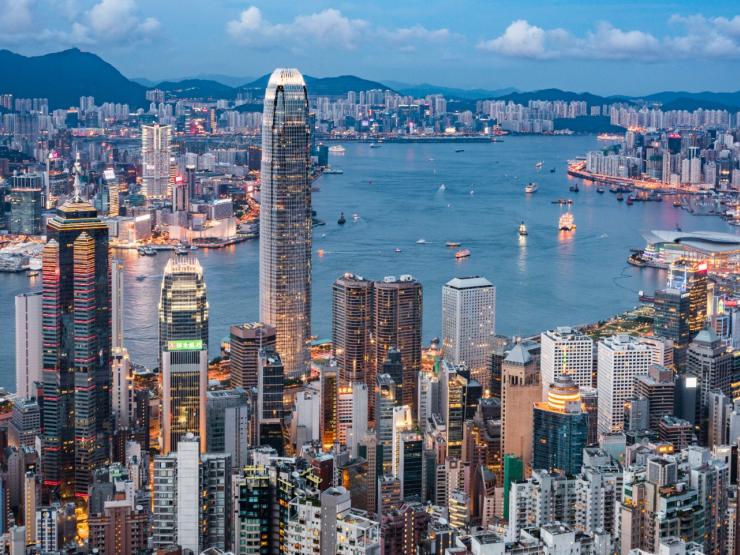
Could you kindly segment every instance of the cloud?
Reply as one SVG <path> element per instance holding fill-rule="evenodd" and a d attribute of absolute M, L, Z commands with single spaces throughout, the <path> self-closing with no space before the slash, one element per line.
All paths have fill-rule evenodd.
<path fill-rule="evenodd" d="M 58 47 L 106 44 L 117 45 L 131 45 L 150 40 L 155 37 L 162 27 L 156 18 L 140 16 L 136 0 L 100 0 L 85 12 L 78 11 L 76 0 L 54 0 L 51 5 L 68 20 L 69 28 L 51 27 L 43 27 L 39 23 L 42 19 L 34 9 L 35 0 L 0 0 L 0 12 L 3 16 L 0 20 L 0 43 L 13 44 L 23 44 L 29 42 L 51 44 Z"/>
<path fill-rule="evenodd" d="M 493 53 L 508 57 L 539 60 L 558 59 L 632 60 L 643 62 L 652 62 L 680 58 L 740 58 L 740 15 L 733 18 L 706 18 L 700 15 L 688 16 L 672 16 L 668 22 L 684 29 L 683 33 L 658 37 L 642 30 L 623 30 L 607 22 L 601 22 L 582 36 L 577 36 L 562 28 L 545 29 L 523 20 L 513 21 L 500 36 L 479 42 L 477 47 L 480 51 Z"/>
<path fill-rule="evenodd" d="M 249 6 L 235 19 L 228 21 L 226 25 L 227 33 L 237 42 L 255 47 L 270 48 L 281 45 L 292 50 L 318 46 L 339 48 L 345 50 L 354 50 L 362 44 L 381 41 L 402 48 L 412 47 L 420 43 L 444 42 L 456 36 L 447 29 L 428 29 L 419 25 L 404 28 L 390 29 L 372 25 L 366 20 L 349 18 L 339 10 L 331 8 L 315 13 L 295 16 L 293 20 L 286 23 L 273 23 L 265 19 L 260 9 L 255 6 Z"/>
<path fill-rule="evenodd" d="M 226 28 L 229 35 L 240 43 L 258 47 L 267 47 L 282 43 L 289 47 L 298 46 L 308 43 L 339 47 L 350 51 L 355 48 L 361 35 L 369 27 L 365 20 L 347 18 L 337 9 L 328 9 L 308 15 L 298 15 L 291 22 L 273 24 L 264 19 L 259 8 L 251 5 L 241 13 L 238 19 L 229 21 Z"/>
<path fill-rule="evenodd" d="M 0 14 L 3 14 L 0 18 L 0 32 L 7 34 L 18 34 L 28 30 L 33 26 L 32 5 L 32 0 L 0 0 Z"/>

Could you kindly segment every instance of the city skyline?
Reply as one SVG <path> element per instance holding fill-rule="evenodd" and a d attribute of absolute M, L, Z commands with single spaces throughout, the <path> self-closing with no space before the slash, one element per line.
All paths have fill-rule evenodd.
<path fill-rule="evenodd" d="M 731 1 L 714 2 L 711 13 L 699 2 L 640 4 L 640 10 L 628 10 L 619 2 L 601 3 L 597 12 L 569 2 L 527 3 L 496 7 L 496 21 L 469 16 L 473 13 L 485 14 L 491 7 L 485 2 L 470 1 L 464 10 L 450 11 L 441 0 L 419 10 L 414 4 L 365 6 L 314 1 L 295 6 L 282 3 L 220 1 L 186 10 L 175 10 L 168 0 L 151 6 L 134 0 L 86 0 L 53 3 L 46 11 L 29 1 L 5 2 L 2 47 L 33 55 L 75 46 L 98 53 L 131 77 L 156 81 L 205 74 L 220 74 L 235 77 L 257 77 L 277 66 L 300 66 L 304 73 L 323 76 L 355 73 L 370 79 L 416 84 L 424 82 L 456 87 L 540 89 L 554 87 L 614 94 L 645 94 L 665 89 L 736 90 L 740 87 L 737 72 L 740 62 L 740 20 Z M 131 55 L 145 50 L 155 55 Z"/>

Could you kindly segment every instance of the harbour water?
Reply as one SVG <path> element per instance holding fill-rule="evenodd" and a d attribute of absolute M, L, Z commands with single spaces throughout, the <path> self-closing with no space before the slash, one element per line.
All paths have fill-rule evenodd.
<path fill-rule="evenodd" d="M 332 165 L 345 171 L 340 175 L 324 175 L 314 184 L 321 189 L 312 196 L 317 216 L 327 224 L 314 228 L 312 332 L 320 338 L 331 337 L 331 283 L 345 271 L 377 279 L 390 275 L 412 274 L 424 284 L 424 341 L 440 334 L 441 286 L 452 277 L 483 274 L 497 286 L 496 332 L 511 335 L 530 335 L 556 325 L 580 324 L 606 318 L 638 304 L 638 291 L 651 292 L 665 283 L 664 271 L 629 267 L 625 261 L 630 248 L 644 247 L 641 230 L 666 229 L 733 231 L 732 227 L 715 217 L 698 217 L 673 207 L 671 202 L 620 204 L 612 194 L 596 194 L 595 186 L 581 183 L 578 194 L 567 190 L 573 182 L 566 177 L 566 161 L 599 146 L 594 136 L 548 137 L 523 135 L 488 144 L 384 144 L 381 149 L 347 142 L 344 156 L 331 156 Z M 230 324 L 258 319 L 258 242 L 249 241 L 220 250 L 200 250 L 195 253 L 204 267 L 210 306 L 210 356 L 216 356 Z M 157 308 L 162 271 L 170 253 L 141 258 L 135 251 L 116 251 L 125 263 L 125 340 L 134 360 L 150 366 L 156 362 Z M 0 274 L 0 334 L 5 344 L 0 350 L 0 386 L 14 388 L 13 296 L 40 287 L 40 280 L 20 274 Z M 557 230 L 561 207 L 550 202 L 559 198 L 572 198 L 576 232 L 562 233 Z M 472 252 L 469 258 L 455 259 L 455 251 L 444 244 L 454 240 Z M 524 185 L 532 180 L 539 184 L 538 192 L 525 196 Z M 517 227 L 524 220 L 529 234 L 520 238 Z M 343 227 L 336 223 L 341 211 L 348 220 Z M 539 160 L 545 162 L 539 171 L 534 166 Z"/>

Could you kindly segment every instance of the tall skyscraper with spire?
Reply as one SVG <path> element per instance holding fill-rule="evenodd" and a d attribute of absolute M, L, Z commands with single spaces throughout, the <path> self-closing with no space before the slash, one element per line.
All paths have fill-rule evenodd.
<path fill-rule="evenodd" d="M 298 69 L 275 69 L 270 77 L 264 99 L 262 136 L 260 238 L 260 320 L 277 329 L 277 349 L 284 365 L 286 378 L 300 376 L 307 371 L 308 357 L 307 344 L 310 334 L 311 304 L 311 265 L 312 229 L 311 196 L 309 175 L 311 131 L 309 123 L 309 108 L 306 85 Z"/>
<path fill-rule="evenodd" d="M 51 497 L 66 499 L 76 496 L 86 498 L 92 469 L 106 460 L 109 450 L 111 403 L 110 395 L 111 379 L 110 363 L 111 347 L 111 280 L 107 225 L 98 218 L 94 207 L 80 197 L 79 170 L 76 170 L 74 197 L 58 209 L 56 215 L 49 221 L 47 231 L 48 241 L 43 252 L 43 292 L 42 311 L 43 333 L 43 417 L 42 458 L 44 485 Z"/>

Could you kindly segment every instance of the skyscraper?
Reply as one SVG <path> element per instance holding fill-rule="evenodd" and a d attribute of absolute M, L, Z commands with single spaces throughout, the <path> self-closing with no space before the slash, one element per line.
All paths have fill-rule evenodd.
<path fill-rule="evenodd" d="M 404 373 L 402 383 L 398 384 L 403 404 L 407 404 L 415 408 L 417 400 L 416 391 L 417 375 L 421 367 L 421 358 L 423 298 L 421 283 L 410 275 L 403 275 L 397 278 L 390 276 L 374 283 L 373 329 L 375 334 L 375 340 L 371 372 L 373 372 L 372 383 L 374 384 L 376 375 L 391 348 L 397 348 L 401 353 Z"/>
<path fill-rule="evenodd" d="M 283 365 L 279 354 L 273 351 L 262 349 L 259 354 L 258 364 L 259 370 L 257 409 L 257 416 L 259 440 L 259 445 L 268 445 L 274 448 L 278 453 L 282 453 L 283 442 L 282 437 L 282 428 L 284 413 L 283 395 L 285 378 Z"/>
<path fill-rule="evenodd" d="M 123 261 L 117 258 L 112 260 L 111 269 L 111 288 L 112 306 L 111 310 L 112 340 L 112 348 L 116 349 L 124 346 L 123 339 L 124 332 L 123 327 L 123 304 L 124 300 L 123 283 L 124 272 Z"/>
<path fill-rule="evenodd" d="M 41 173 L 12 176 L 9 200 L 11 207 L 9 225 L 9 231 L 13 234 L 38 235 L 42 233 L 42 220 L 41 216 L 43 205 L 42 196 L 44 177 Z"/>
<path fill-rule="evenodd" d="M 275 327 L 277 331 L 277 351 L 281 356 L 287 377 L 297 377 L 306 373 L 308 360 L 307 343 L 310 336 L 311 302 L 311 260 L 312 230 L 311 197 L 309 176 L 310 162 L 310 136 L 308 95 L 303 77 L 297 69 L 276 69 L 270 77 L 264 100 L 262 138 L 260 236 L 260 320 Z"/>
<path fill-rule="evenodd" d="M 191 433 L 199 437 L 202 449 L 206 444 L 206 404 L 209 307 L 206 296 L 206 287 L 201 266 L 196 258 L 176 256 L 169 260 L 165 268 L 159 305 L 159 337 L 162 383 L 162 432 L 163 454 L 170 453 L 185 434 Z"/>
<path fill-rule="evenodd" d="M 15 335 L 16 373 L 16 393 L 20 398 L 36 397 L 36 389 L 33 382 L 41 382 L 42 366 L 42 292 L 31 292 L 15 296 Z"/>
<path fill-rule="evenodd" d="M 569 374 L 578 387 L 593 387 L 593 340 L 588 336 L 574 329 L 567 327 L 559 327 L 552 330 L 546 331 L 541 334 L 541 368 L 543 391 L 543 395 L 547 395 L 549 386 L 564 375 Z"/>
<path fill-rule="evenodd" d="M 368 383 L 370 359 L 372 351 L 371 334 L 373 299 L 373 282 L 356 275 L 347 273 L 334 282 L 332 290 L 332 354 L 336 358 L 340 382 L 346 385 L 360 380 L 365 382 L 371 391 L 374 384 Z"/>
<path fill-rule="evenodd" d="M 527 349 L 519 342 L 511 350 L 502 364 L 501 444 L 502 448 L 502 459 L 507 455 L 514 455 L 523 461 L 525 468 L 531 468 L 533 432 L 532 410 L 535 402 L 541 400 L 541 383 L 537 364 Z"/>
<path fill-rule="evenodd" d="M 274 327 L 257 322 L 230 326 L 230 370 L 232 386 L 242 387 L 246 390 L 257 386 L 258 380 L 258 354 L 261 349 L 274 350 L 276 345 L 276 331 Z"/>
<path fill-rule="evenodd" d="M 481 384 L 484 390 L 490 391 L 491 386 L 488 368 L 489 357 L 493 349 L 493 338 L 495 334 L 495 299 L 496 293 L 494 285 L 484 277 L 475 276 L 451 279 L 442 288 L 442 322 L 443 344 L 445 359 L 456 365 L 464 363 L 471 372 L 471 376 Z"/>
<path fill-rule="evenodd" d="M 624 425 L 624 403 L 633 396 L 635 380 L 638 376 L 647 375 L 652 358 L 651 349 L 633 337 L 626 335 L 616 335 L 601 340 L 598 344 L 598 366 L 597 370 L 598 390 L 598 430 L 600 434 L 623 431 Z"/>
<path fill-rule="evenodd" d="M 61 494 L 62 498 L 69 498 L 72 493 L 71 481 L 74 476 L 74 494 L 86 498 L 91 469 L 107 457 L 111 407 L 110 391 L 111 317 L 111 290 L 107 225 L 98 219 L 96 210 L 79 196 L 79 182 L 76 178 L 74 199 L 61 206 L 48 224 L 47 235 L 49 240 L 43 250 L 43 421 L 42 454 L 44 486 L 54 495 Z"/>
<path fill-rule="evenodd" d="M 142 193 L 149 199 L 163 199 L 170 196 L 170 174 L 171 140 L 172 127 L 166 125 L 155 124 L 150 126 L 144 125 L 141 129 L 142 187 Z"/>
<path fill-rule="evenodd" d="M 533 461 L 532 465 L 534 469 L 544 469 L 550 472 L 561 471 L 568 475 L 574 475 L 580 472 L 583 460 L 583 449 L 587 446 L 588 432 L 588 415 L 582 410 L 579 390 L 572 378 L 566 374 L 555 381 L 549 388 L 547 402 L 536 403 L 533 412 Z"/>

